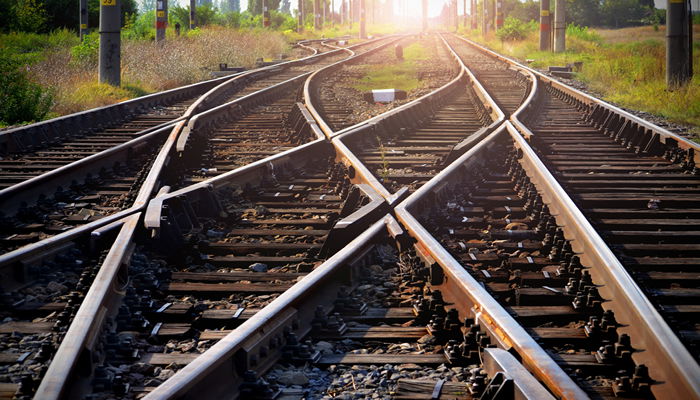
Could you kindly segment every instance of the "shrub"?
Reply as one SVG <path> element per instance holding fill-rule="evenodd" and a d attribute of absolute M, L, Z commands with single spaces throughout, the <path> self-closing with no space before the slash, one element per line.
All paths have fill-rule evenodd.
<path fill-rule="evenodd" d="M 4 124 L 15 124 L 23 122 L 29 122 L 43 119 L 48 113 L 53 101 L 53 96 L 51 91 L 43 89 L 41 86 L 31 81 L 24 70 L 22 69 L 22 65 L 11 59 L 10 57 L 0 53 L 0 121 Z"/>
<path fill-rule="evenodd" d="M 99 32 L 93 32 L 83 37 L 83 42 L 71 48 L 72 61 L 83 65 L 96 66 L 98 62 L 99 50 Z"/>
<path fill-rule="evenodd" d="M 498 38 L 503 41 L 507 41 L 522 40 L 526 38 L 528 34 L 536 29 L 536 24 L 530 23 L 526 23 L 514 17 L 507 17 L 502 28 L 496 32 Z"/>
<path fill-rule="evenodd" d="M 575 23 L 571 23 L 567 25 L 566 34 L 567 37 L 573 37 L 585 41 L 597 43 L 602 43 L 603 39 L 599 34 L 589 29 L 589 27 L 576 25 Z"/>

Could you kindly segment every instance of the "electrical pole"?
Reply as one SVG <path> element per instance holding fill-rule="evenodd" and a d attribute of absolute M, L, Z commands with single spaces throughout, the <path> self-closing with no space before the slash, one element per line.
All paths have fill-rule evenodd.
<path fill-rule="evenodd" d="M 494 0 L 495 2 L 495 19 L 496 17 L 495 25 L 495 29 L 497 30 L 502 28 L 503 26 L 504 19 L 503 18 L 503 1 L 501 0 Z"/>
<path fill-rule="evenodd" d="M 334 0 L 331 0 L 330 13 L 330 20 L 332 25 L 335 25 L 335 19 L 334 4 Z"/>
<path fill-rule="evenodd" d="M 692 16 L 689 0 L 667 0 L 667 6 L 666 17 L 667 25 L 666 42 L 667 46 L 666 53 L 666 82 L 669 89 L 677 88 L 687 83 L 692 77 Z"/>
<path fill-rule="evenodd" d="M 167 1 L 169 0 L 156 0 L 156 43 L 165 40 L 166 36 L 166 30 L 168 18 L 167 17 L 168 6 Z"/>
<path fill-rule="evenodd" d="M 463 0 L 463 26 L 466 31 L 467 28 L 468 21 L 467 14 L 467 0 Z"/>
<path fill-rule="evenodd" d="M 554 52 L 559 53 L 565 51 L 565 34 L 566 30 L 565 13 L 565 0 L 555 0 L 554 32 Z"/>
<path fill-rule="evenodd" d="M 81 41 L 82 41 L 83 37 L 88 34 L 88 19 L 87 0 L 80 0 L 79 22 L 80 26 L 79 33 Z"/>
<path fill-rule="evenodd" d="M 359 13 L 360 19 L 360 28 L 359 35 L 361 39 L 363 39 L 367 37 L 366 30 L 366 19 L 365 0 L 359 0 L 359 5 L 360 9 Z"/>
<path fill-rule="evenodd" d="M 190 29 L 194 29 L 196 26 L 196 0 L 190 0 Z"/>
<path fill-rule="evenodd" d="M 321 0 L 323 1 L 322 6 L 322 16 L 321 25 L 322 27 L 326 25 L 326 9 L 327 7 L 326 0 Z"/>
<path fill-rule="evenodd" d="M 551 42 L 551 29 L 550 4 L 550 0 L 540 0 L 540 51 L 546 51 L 550 50 Z"/>
<path fill-rule="evenodd" d="M 121 0 L 101 0 L 100 11 L 99 30 L 100 34 L 99 55 L 99 82 L 109 84 L 115 86 L 120 86 L 120 56 Z"/>
<path fill-rule="evenodd" d="M 455 31 L 456 33 L 459 29 L 458 6 L 458 0 L 452 0 L 452 6 L 453 10 L 452 14 Z"/>
<path fill-rule="evenodd" d="M 298 0 L 298 32 L 302 32 L 304 29 L 305 20 L 304 7 L 304 0 Z"/>
<path fill-rule="evenodd" d="M 270 21 L 270 14 L 269 9 L 267 4 L 267 0 L 262 0 L 263 27 L 266 28 L 270 27 L 271 22 Z"/>
<path fill-rule="evenodd" d="M 313 1 L 314 21 L 314 30 L 320 30 L 320 9 L 319 11 L 320 5 L 320 0 L 315 0 Z"/>
<path fill-rule="evenodd" d="M 478 29 L 478 23 L 477 4 L 477 0 L 471 0 L 471 10 L 470 8 L 471 14 L 471 29 L 474 30 Z"/>
<path fill-rule="evenodd" d="M 485 36 L 488 32 L 488 0 L 483 0 L 482 9 L 482 35 Z M 540 0 L 543 1 L 545 0 Z"/>

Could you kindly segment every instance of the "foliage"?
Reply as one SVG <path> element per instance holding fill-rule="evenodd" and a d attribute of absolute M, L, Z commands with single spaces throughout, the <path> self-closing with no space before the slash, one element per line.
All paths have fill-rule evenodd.
<path fill-rule="evenodd" d="M 122 39 L 140 39 L 155 40 L 155 10 L 151 10 L 137 16 L 135 14 L 127 15 L 124 27 L 122 30 Z"/>
<path fill-rule="evenodd" d="M 376 64 L 362 67 L 363 71 L 363 76 L 353 87 L 360 91 L 366 91 L 374 89 L 394 88 L 409 91 L 414 90 L 422 85 L 417 73 L 417 61 L 425 61 L 428 57 L 428 51 L 425 47 L 418 43 L 414 43 L 404 48 L 404 56 L 403 61 L 380 64 Z"/>
<path fill-rule="evenodd" d="M 52 100 L 53 96 L 50 90 L 43 89 L 41 86 L 31 81 L 26 72 L 22 69 L 22 65 L 13 60 L 7 55 L 0 51 L 0 123 L 8 125 L 39 120 L 43 119 L 49 111 L 52 104 Z"/>
<path fill-rule="evenodd" d="M 533 21 L 529 23 L 526 23 L 509 15 L 505 20 L 502 28 L 497 31 L 497 36 L 500 40 L 505 41 L 521 40 L 525 39 L 528 33 L 535 31 L 537 28 L 537 23 Z"/>
<path fill-rule="evenodd" d="M 262 13 L 262 0 L 248 0 L 248 7 L 247 11 L 252 14 L 256 15 Z M 267 5 L 270 10 L 277 10 L 280 4 L 280 0 L 267 0 Z"/>
<path fill-rule="evenodd" d="M 98 63 L 99 49 L 99 32 L 93 32 L 84 36 L 82 42 L 75 46 L 71 47 L 70 51 L 73 62 L 87 66 L 96 67 Z"/>
<path fill-rule="evenodd" d="M 180 24 L 183 31 L 189 28 L 189 8 L 177 6 L 169 8 L 168 13 L 169 25 L 173 26 L 173 28 L 176 23 Z"/>
<path fill-rule="evenodd" d="M 504 15 L 519 19 L 520 20 L 526 22 L 533 20 L 539 20 L 539 1 L 531 0 L 519 1 L 521 0 L 505 0 L 503 5 Z"/>
<path fill-rule="evenodd" d="M 600 0 L 566 0 L 566 19 L 571 23 L 581 26 L 592 26 L 599 25 L 601 21 Z"/>
<path fill-rule="evenodd" d="M 602 43 L 603 39 L 601 35 L 590 29 L 586 26 L 580 26 L 574 23 L 567 24 L 566 35 L 569 38 L 577 38 L 583 41 L 598 43 Z"/>
<path fill-rule="evenodd" d="M 16 4 L 12 8 L 12 12 L 14 15 L 14 19 L 11 26 L 15 30 L 23 32 L 42 32 L 47 19 L 46 11 L 42 4 L 35 0 L 18 0 Z"/>
<path fill-rule="evenodd" d="M 522 60 L 527 59 L 533 60 L 531 66 L 537 68 L 545 68 L 552 65 L 564 65 L 576 62 L 583 62 L 582 70 L 577 73 L 577 78 L 585 82 L 588 88 L 605 99 L 626 107 L 642 110 L 668 118 L 675 122 L 700 125 L 700 70 L 696 70 L 693 80 L 683 88 L 672 91 L 667 90 L 665 80 L 665 32 L 655 31 L 652 26 L 627 28 L 615 30 L 595 30 L 571 24 L 567 27 L 567 51 L 563 53 L 539 52 L 537 31 L 530 33 L 525 40 L 516 42 L 503 42 L 496 39 L 495 35 L 490 34 L 485 38 L 481 36 L 479 31 L 469 31 L 469 37 L 485 44 L 496 51 Z M 700 66 L 700 42 L 695 41 L 694 64 Z"/>

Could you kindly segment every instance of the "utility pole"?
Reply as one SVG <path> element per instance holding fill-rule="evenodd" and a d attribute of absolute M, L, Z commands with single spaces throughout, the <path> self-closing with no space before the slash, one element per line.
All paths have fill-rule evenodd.
<path fill-rule="evenodd" d="M 304 0 L 298 0 L 298 32 L 302 32 L 304 29 L 305 20 L 304 5 Z"/>
<path fill-rule="evenodd" d="M 546 51 L 550 50 L 551 42 L 551 31 L 550 0 L 540 0 L 540 51 Z"/>
<path fill-rule="evenodd" d="M 467 28 L 468 21 L 467 14 L 467 0 L 463 0 L 463 26 L 466 31 Z"/>
<path fill-rule="evenodd" d="M 167 17 L 168 6 L 167 1 L 169 0 L 156 0 L 156 43 L 165 40 L 166 36 L 166 30 L 168 18 Z"/>
<path fill-rule="evenodd" d="M 80 26 L 79 33 L 81 41 L 82 41 L 84 36 L 88 34 L 88 19 L 87 0 L 80 0 L 79 11 L 79 22 Z"/>
<path fill-rule="evenodd" d="M 483 0 L 482 9 L 482 35 L 485 36 L 488 32 L 488 0 Z M 545 0 L 540 0 L 543 1 Z"/>
<path fill-rule="evenodd" d="M 559 53 L 564 52 L 566 47 L 565 44 L 565 34 L 566 30 L 565 13 L 565 0 L 555 0 L 554 32 L 554 52 Z"/>
<path fill-rule="evenodd" d="M 503 18 L 503 1 L 501 0 L 494 0 L 496 9 L 495 12 L 495 19 L 496 17 L 495 25 L 495 29 L 497 30 L 502 28 L 503 26 L 504 19 Z"/>
<path fill-rule="evenodd" d="M 193 30 L 196 26 L 196 0 L 190 0 L 190 24 L 189 28 Z"/>
<path fill-rule="evenodd" d="M 422 0 L 422 33 L 426 33 L 428 29 L 428 0 Z"/>
<path fill-rule="evenodd" d="M 266 28 L 270 27 L 271 22 L 270 21 L 270 12 L 269 12 L 267 0 L 262 0 L 262 7 L 263 23 L 263 27 Z"/>
<path fill-rule="evenodd" d="M 326 9 L 327 7 L 326 0 L 320 0 L 323 2 L 322 5 L 322 11 L 321 15 L 322 15 L 321 25 L 322 27 L 326 25 Z"/>
<path fill-rule="evenodd" d="M 320 9 L 319 11 L 320 5 L 320 0 L 315 0 L 313 1 L 314 11 L 314 30 L 320 30 Z"/>
<path fill-rule="evenodd" d="M 478 23 L 477 4 L 477 0 L 471 0 L 471 10 L 470 8 L 471 16 L 471 29 L 474 30 L 478 29 Z"/>
<path fill-rule="evenodd" d="M 667 0 L 667 6 L 666 17 L 667 25 L 666 42 L 667 46 L 666 53 L 666 82 L 669 89 L 677 88 L 687 83 L 692 77 L 692 16 L 690 2 L 689 0 Z"/>
<path fill-rule="evenodd" d="M 99 55 L 99 82 L 109 84 L 115 86 L 120 86 L 120 56 L 121 0 L 101 0 L 100 11 L 99 30 L 100 34 Z"/>
<path fill-rule="evenodd" d="M 335 25 L 335 19 L 334 4 L 334 0 L 331 0 L 330 13 L 330 20 L 332 25 Z"/>
<path fill-rule="evenodd" d="M 456 33 L 459 29 L 458 7 L 458 0 L 452 0 L 452 7 L 453 11 L 452 13 L 454 26 L 455 28 Z"/>
<path fill-rule="evenodd" d="M 359 4 L 360 10 L 359 9 L 360 23 L 360 28 L 359 35 L 361 39 L 363 39 L 367 37 L 366 30 L 366 19 L 365 0 L 359 0 Z"/>

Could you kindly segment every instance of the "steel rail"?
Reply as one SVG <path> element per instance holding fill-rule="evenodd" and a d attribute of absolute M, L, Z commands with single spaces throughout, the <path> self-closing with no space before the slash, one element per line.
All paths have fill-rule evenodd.
<path fill-rule="evenodd" d="M 438 97 L 449 95 L 448 91 L 455 90 L 461 90 L 459 84 L 471 85 L 474 92 L 490 111 L 490 115 L 493 122 L 478 135 L 474 137 L 466 137 L 462 144 L 462 151 L 466 151 L 472 146 L 492 132 L 505 121 L 505 115 L 474 75 L 457 54 L 441 35 L 441 38 L 453 57 L 461 67 L 458 75 L 452 80 L 436 90 L 410 102 L 358 124 L 336 132 L 332 139 L 333 144 L 337 151 L 340 160 L 355 171 L 357 177 L 353 181 L 366 183 L 392 203 L 397 200 L 396 193 L 390 193 L 376 177 L 359 159 L 350 148 L 348 141 L 358 136 L 376 132 L 375 127 L 392 118 L 398 119 L 405 114 L 408 118 L 427 113 L 420 108 L 430 108 L 429 103 Z M 318 121 L 318 114 L 315 115 Z"/>
<path fill-rule="evenodd" d="M 188 118 L 202 111 L 201 108 L 207 109 L 211 104 L 207 104 L 216 102 L 216 97 L 240 81 L 244 81 L 257 75 L 270 73 L 280 69 L 301 64 L 306 64 L 314 61 L 319 58 L 324 57 L 342 52 L 348 52 L 350 57 L 355 54 L 350 48 L 340 48 L 338 49 L 323 53 L 318 53 L 296 60 L 292 60 L 273 65 L 260 68 L 244 72 L 216 86 L 203 95 L 194 103 L 187 110 L 184 115 Z M 350 47 L 355 47 L 367 44 L 369 42 L 363 42 Z"/>
<path fill-rule="evenodd" d="M 39 257 L 48 257 L 54 252 L 60 249 L 63 244 L 69 242 L 86 233 L 105 226 L 144 209 L 152 194 L 157 190 L 160 183 L 160 176 L 172 158 L 172 153 L 176 139 L 178 126 L 184 125 L 184 121 L 180 121 L 168 136 L 158 153 L 131 207 L 82 226 L 67 231 L 43 240 L 0 255 L 0 276 L 7 279 L 12 279 L 16 274 L 15 268 L 23 268 L 20 260 L 33 259 Z"/>
<path fill-rule="evenodd" d="M 139 211 L 120 221 L 121 229 L 66 333 L 50 365 L 33 398 L 40 399 L 80 398 L 84 390 L 90 384 L 93 360 L 99 356 L 98 339 L 103 324 L 107 318 L 118 310 L 121 297 L 125 295 L 125 289 L 128 282 L 128 263 L 134 248 L 133 238 L 142 215 Z"/>
<path fill-rule="evenodd" d="M 609 112 L 617 115 L 636 124 L 643 129 L 648 129 L 661 136 L 665 141 L 668 140 L 676 142 L 678 147 L 684 149 L 690 149 L 694 150 L 694 159 L 696 164 L 700 164 L 700 144 L 694 142 L 675 133 L 669 131 L 650 122 L 636 116 L 620 108 L 592 96 L 546 75 L 534 69 L 524 65 L 513 59 L 502 55 L 461 36 L 456 36 L 460 39 L 480 50 L 483 52 L 501 60 L 523 71 L 527 71 L 534 76 L 543 84 L 549 85 L 567 94 L 577 101 L 590 107 L 595 106 L 601 107 Z M 533 135 L 519 118 L 527 111 L 534 112 L 534 105 L 531 97 L 529 102 L 524 102 L 521 112 L 513 114 L 510 119 L 512 124 L 526 135 Z"/>
<path fill-rule="evenodd" d="M 590 270 L 595 282 L 606 282 L 599 292 L 612 301 L 602 305 L 614 311 L 623 325 L 619 330 L 630 335 L 634 348 L 644 350 L 631 353 L 637 363 L 655 367 L 650 369 L 651 375 L 658 383 L 651 385 L 652 392 L 659 398 L 700 398 L 700 366 L 611 250 L 559 184 L 543 181 L 540 185 L 547 185 L 563 205 L 554 208 L 550 205 L 553 212 L 558 209 L 565 221 L 564 232 L 579 239 L 572 242 L 574 248 L 591 256 L 589 263 L 597 267 Z M 677 142 L 680 148 L 693 149 L 696 162 L 700 160 L 700 145 L 677 135 L 629 113 L 531 69 L 468 40 L 461 39 L 488 54 L 528 72 L 538 79 L 559 90 L 569 94 L 581 102 L 602 107 L 657 133 L 668 140 Z M 537 95 L 534 91 L 525 104 L 510 117 L 511 128 L 526 138 L 535 136 L 520 119 L 521 114 L 537 111 L 532 101 Z M 538 159 L 537 168 L 547 168 Z"/>
<path fill-rule="evenodd" d="M 158 129 L 129 141 L 62 166 L 48 172 L 29 179 L 7 188 L 0 190 L 0 208 L 6 212 L 15 212 L 22 202 L 29 204 L 35 202 L 39 195 L 49 193 L 59 186 L 69 186 L 72 180 L 81 180 L 89 173 L 93 173 L 103 167 L 111 164 L 115 161 L 123 159 L 125 154 L 134 148 L 144 146 L 166 134 L 183 118 L 179 118 L 176 122 L 172 122 Z"/>
<path fill-rule="evenodd" d="M 91 129 L 97 129 L 104 123 L 105 117 L 112 119 L 116 116 L 121 116 L 131 114 L 142 108 L 155 106 L 163 103 L 166 98 L 168 102 L 192 95 L 190 94 L 199 90 L 205 90 L 209 87 L 218 85 L 222 81 L 230 80 L 232 76 L 221 77 L 140 97 L 113 104 L 51 119 L 23 126 L 0 132 L 0 149 L 5 152 L 19 149 L 20 136 L 30 136 L 40 140 L 45 134 L 52 135 L 57 135 L 60 128 L 76 130 Z M 155 130 L 160 128 L 162 125 L 149 129 Z M 171 123 L 176 121 L 168 121 Z"/>
<path fill-rule="evenodd" d="M 369 263 L 370 250 L 378 243 L 394 242 L 401 244 L 405 238 L 404 230 L 392 216 L 388 215 L 373 224 L 349 244 L 260 311 L 253 316 L 146 396 L 145 399 L 237 398 L 239 385 L 243 382 L 245 371 L 253 365 L 256 374 L 261 374 L 274 363 L 280 354 L 279 347 L 268 345 L 269 340 L 284 330 L 290 330 L 303 338 L 310 330 L 314 304 L 331 302 L 335 297 L 339 285 L 350 283 L 359 275 L 358 267 Z M 499 349 L 487 349 L 484 353 L 484 363 L 490 377 L 502 371 L 514 382 L 514 396 L 524 399 L 549 399 L 553 398 L 520 364 L 511 354 Z M 265 354 L 258 350 L 265 347 Z"/>
<path fill-rule="evenodd" d="M 558 397 L 569 399 L 585 399 L 589 397 L 537 343 L 524 329 L 464 268 L 426 229 L 413 215 L 428 197 L 439 196 L 440 191 L 444 190 L 450 177 L 469 167 L 478 159 L 479 153 L 491 145 L 497 138 L 509 135 L 522 146 L 528 146 L 509 124 L 505 123 L 492 133 L 469 150 L 395 208 L 397 218 L 412 236 L 424 244 L 421 249 L 423 253 L 439 264 L 447 277 L 445 281 L 457 286 L 469 295 L 474 315 L 483 325 L 488 327 L 492 337 L 499 342 L 499 346 L 507 350 L 512 349 L 518 353 L 524 365 Z M 531 171 L 542 175 L 547 179 L 556 183 L 546 170 Z"/>
<path fill-rule="evenodd" d="M 403 35 L 393 35 L 396 39 L 385 44 L 360 54 L 355 54 L 354 51 L 352 56 L 336 63 L 327 66 L 312 73 L 307 79 L 304 86 L 304 102 L 307 107 L 318 123 L 320 128 L 329 139 L 338 133 L 334 132 L 323 119 L 321 115 L 315 107 L 314 104 L 314 97 L 311 93 L 312 87 L 311 89 L 312 82 L 317 75 L 317 74 L 326 73 L 330 70 L 339 68 L 342 64 L 353 61 L 364 56 L 371 54 L 384 48 L 399 40 Z M 366 42 L 360 43 L 365 45 Z"/>

